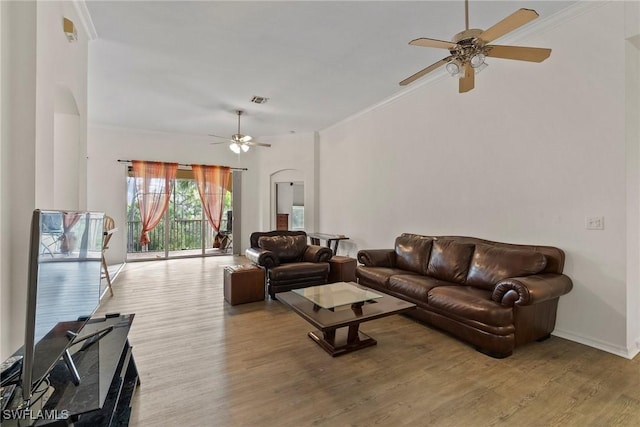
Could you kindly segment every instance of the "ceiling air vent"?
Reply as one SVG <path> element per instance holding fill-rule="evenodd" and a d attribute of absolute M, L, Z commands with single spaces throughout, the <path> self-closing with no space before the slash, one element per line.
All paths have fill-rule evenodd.
<path fill-rule="evenodd" d="M 268 98 L 259 96 L 253 96 L 251 100 L 251 102 L 259 104 L 263 104 L 267 102 Z"/>

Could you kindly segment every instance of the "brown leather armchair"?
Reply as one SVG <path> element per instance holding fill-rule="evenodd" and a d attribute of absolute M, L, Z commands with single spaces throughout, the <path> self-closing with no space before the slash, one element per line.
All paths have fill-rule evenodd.
<path fill-rule="evenodd" d="M 272 299 L 276 299 L 276 293 L 323 284 L 327 283 L 330 267 L 328 261 L 333 256 L 330 248 L 314 245 L 308 245 L 307 236 L 304 231 L 270 231 L 251 233 L 250 240 L 251 247 L 246 250 L 246 257 L 254 263 L 264 268 L 266 273 L 267 291 Z"/>

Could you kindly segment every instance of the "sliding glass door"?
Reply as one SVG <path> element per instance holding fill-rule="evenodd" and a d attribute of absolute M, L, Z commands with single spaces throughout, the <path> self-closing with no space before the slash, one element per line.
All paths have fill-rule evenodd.
<path fill-rule="evenodd" d="M 179 170 L 174 185 L 168 208 L 161 222 L 149 234 L 150 243 L 145 247 L 140 244 L 141 223 L 139 210 L 135 192 L 134 178 L 128 177 L 127 182 L 127 261 L 138 260 L 163 259 L 178 257 L 220 255 L 232 254 L 231 234 L 232 228 L 232 191 L 227 192 L 225 200 L 220 230 L 220 235 L 216 236 L 211 226 L 203 214 L 203 208 L 191 170 Z"/>

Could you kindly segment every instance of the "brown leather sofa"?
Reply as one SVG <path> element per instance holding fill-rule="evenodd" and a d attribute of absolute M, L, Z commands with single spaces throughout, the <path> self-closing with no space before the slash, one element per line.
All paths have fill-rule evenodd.
<path fill-rule="evenodd" d="M 556 247 L 520 245 L 495 242 L 471 237 L 451 236 L 427 236 L 405 233 L 396 239 L 394 249 L 361 250 L 358 254 L 360 264 L 355 272 L 360 284 L 415 303 L 418 308 L 406 314 L 442 329 L 475 346 L 479 351 L 497 358 L 510 356 L 516 346 L 549 337 L 555 326 L 558 298 L 572 289 L 572 280 L 562 273 L 565 259 L 564 252 Z"/>
<path fill-rule="evenodd" d="M 303 231 L 270 231 L 268 232 L 255 232 L 251 234 L 250 239 L 251 248 L 246 249 L 245 254 L 248 259 L 266 270 L 267 290 L 272 299 L 276 299 L 275 293 L 288 291 L 294 289 L 326 284 L 330 269 L 329 260 L 332 256 L 331 248 L 307 244 L 307 234 Z"/>

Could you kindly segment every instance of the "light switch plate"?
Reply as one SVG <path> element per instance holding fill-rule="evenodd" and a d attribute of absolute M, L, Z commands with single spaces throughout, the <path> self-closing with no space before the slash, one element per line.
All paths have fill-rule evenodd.
<path fill-rule="evenodd" d="M 604 230 L 604 217 L 602 216 L 588 216 L 586 217 L 585 218 L 585 228 L 589 230 Z"/>

